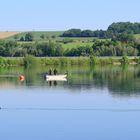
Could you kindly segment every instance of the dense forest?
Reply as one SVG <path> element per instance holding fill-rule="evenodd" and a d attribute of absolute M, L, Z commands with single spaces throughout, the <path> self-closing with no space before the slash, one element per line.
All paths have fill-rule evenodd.
<path fill-rule="evenodd" d="M 83 30 L 83 31 L 80 29 L 71 29 L 63 33 L 62 37 L 95 37 L 104 39 L 111 38 L 114 36 L 118 35 L 119 34 L 125 33 L 126 34 L 140 34 L 140 23 L 136 23 L 124 22 L 119 22 L 117 23 L 113 23 L 109 26 L 107 30 L 98 30 L 94 31 L 90 30 Z"/>

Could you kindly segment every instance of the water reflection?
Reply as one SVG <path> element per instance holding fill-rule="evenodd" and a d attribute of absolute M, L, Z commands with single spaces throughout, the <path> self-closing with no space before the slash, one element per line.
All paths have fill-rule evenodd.
<path fill-rule="evenodd" d="M 138 66 L 89 66 L 83 67 L 75 66 L 69 67 L 51 66 L 52 69 L 56 68 L 59 72 L 60 73 L 64 73 L 68 70 L 68 81 L 46 81 L 46 79 L 44 79 L 44 73 L 45 73 L 51 68 L 49 67 L 31 67 L 26 69 L 22 67 L 2 68 L 0 68 L 0 88 L 18 88 L 18 87 L 22 88 L 38 87 L 49 88 L 50 86 L 55 88 L 59 87 L 64 88 L 68 90 L 79 90 L 84 89 L 86 90 L 99 89 L 103 90 L 107 88 L 108 89 L 110 94 L 114 96 L 126 96 L 139 95 L 140 93 L 140 67 Z M 18 76 L 21 74 L 25 75 L 25 81 L 19 81 Z M 3 76 L 1 75 L 6 75 L 8 76 Z"/>
<path fill-rule="evenodd" d="M 51 86 L 57 86 L 57 81 L 48 81 L 48 85 Z"/>

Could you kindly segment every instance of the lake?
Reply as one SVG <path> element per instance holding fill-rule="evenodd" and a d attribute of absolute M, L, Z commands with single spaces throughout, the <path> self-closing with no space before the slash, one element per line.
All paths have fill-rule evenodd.
<path fill-rule="evenodd" d="M 133 140 L 140 138 L 139 129 L 140 131 L 140 66 L 80 66 L 62 67 L 49 66 L 45 67 L 31 67 L 26 69 L 22 67 L 0 68 L 0 108 L 1 106 L 0 115 L 0 139 L 3 140 L 71 140 Z M 55 82 L 48 82 L 43 76 L 50 68 L 52 69 L 56 68 L 59 73 L 63 73 L 68 72 L 68 76 L 67 81 Z M 18 77 L 21 73 L 25 75 L 25 81 L 20 81 Z"/>

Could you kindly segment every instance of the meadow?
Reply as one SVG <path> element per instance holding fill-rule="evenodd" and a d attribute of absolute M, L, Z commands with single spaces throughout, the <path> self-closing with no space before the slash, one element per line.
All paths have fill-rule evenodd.
<path fill-rule="evenodd" d="M 42 39 L 39 37 L 43 34 L 45 37 L 43 40 L 47 39 L 52 37 L 53 35 L 56 39 L 57 38 L 64 32 L 62 31 L 29 31 L 27 32 L 22 32 L 18 34 L 18 38 L 16 39 L 20 39 L 20 38 L 25 36 L 28 32 L 31 32 L 32 33 L 34 37 L 34 41 L 42 41 Z M 4 39 L 9 40 L 15 41 L 15 37 L 16 36 L 12 35 L 11 36 Z"/>
<path fill-rule="evenodd" d="M 34 32 L 30 32 L 32 33 L 34 37 L 34 41 L 33 41 L 29 43 L 35 43 L 36 41 L 41 43 L 42 42 L 48 42 L 48 40 L 50 40 L 54 42 L 56 42 L 62 45 L 62 46 L 65 50 L 68 49 L 76 48 L 82 46 L 92 46 L 93 44 L 93 40 L 96 38 L 90 37 L 74 37 L 76 38 L 68 37 L 59 37 L 62 35 L 63 31 L 32 31 Z M 4 38 L 7 40 L 16 41 L 18 42 L 18 44 L 25 44 L 30 42 L 19 41 L 17 41 L 18 40 L 22 37 L 24 37 L 25 36 L 27 32 L 23 32 L 21 33 L 20 33 L 17 35 L 16 36 L 18 36 L 16 40 L 15 38 L 15 35 L 11 35 L 10 37 L 9 37 Z M 65 43 L 63 42 L 66 40 L 71 40 L 69 43 L 69 41 Z M 41 38 L 41 35 L 44 35 L 44 39 Z"/>

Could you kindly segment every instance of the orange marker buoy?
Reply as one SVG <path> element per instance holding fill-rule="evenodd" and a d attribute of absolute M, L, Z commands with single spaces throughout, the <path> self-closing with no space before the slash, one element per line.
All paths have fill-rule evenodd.
<path fill-rule="evenodd" d="M 19 78 L 20 81 L 24 81 L 25 79 L 24 75 L 20 75 Z"/>

